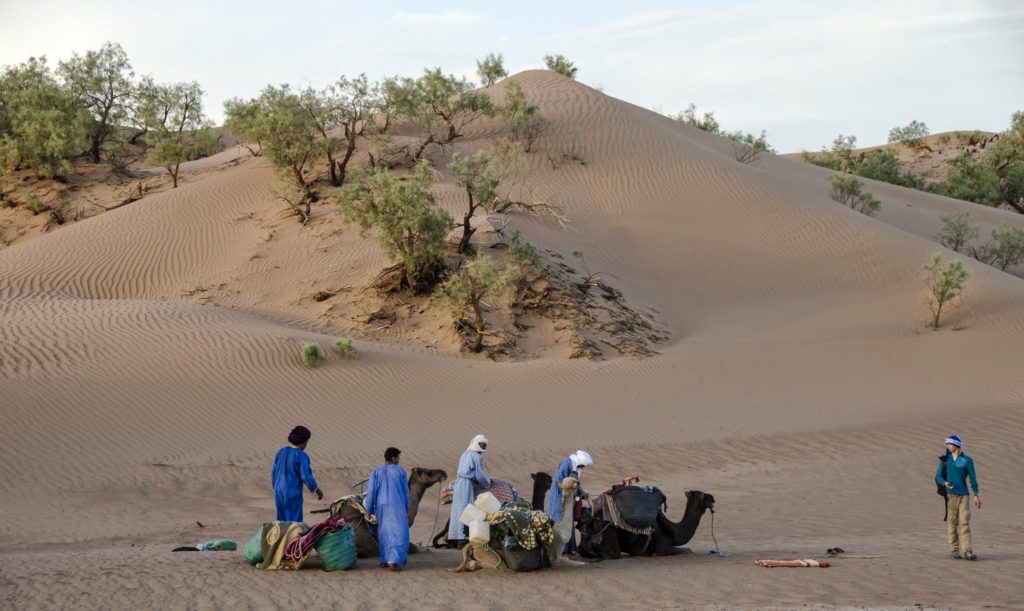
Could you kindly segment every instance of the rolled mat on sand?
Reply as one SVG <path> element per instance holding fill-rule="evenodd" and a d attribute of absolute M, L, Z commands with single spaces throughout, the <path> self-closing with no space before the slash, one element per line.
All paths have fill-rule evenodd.
<path fill-rule="evenodd" d="M 755 563 L 759 566 L 768 568 L 783 567 L 809 567 L 826 568 L 830 566 L 828 562 L 819 561 L 812 559 L 773 560 L 756 560 Z"/>

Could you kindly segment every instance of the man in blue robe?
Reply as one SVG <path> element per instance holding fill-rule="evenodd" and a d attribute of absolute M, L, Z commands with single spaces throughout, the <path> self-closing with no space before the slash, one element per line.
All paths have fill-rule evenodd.
<path fill-rule="evenodd" d="M 583 450 L 578 451 L 561 460 L 555 470 L 546 500 L 545 511 L 557 525 L 563 514 L 563 492 L 559 485 L 564 478 L 572 476 L 580 480 L 580 469 L 593 465 L 593 460 L 589 453 Z M 576 552 L 575 529 L 570 530 L 570 538 L 563 550 L 563 554 Z M 581 496 L 586 496 L 580 486 L 576 492 Z"/>
<path fill-rule="evenodd" d="M 459 520 L 466 506 L 474 502 L 473 483 L 485 489 L 490 487 L 491 483 L 484 471 L 483 455 L 486 451 L 488 443 L 486 437 L 481 434 L 475 436 L 467 449 L 461 456 L 459 463 L 457 477 L 453 487 L 453 497 L 449 525 L 448 540 L 457 547 L 462 547 L 468 539 L 466 528 Z"/>
<path fill-rule="evenodd" d="M 406 564 L 410 540 L 408 516 L 408 477 L 406 472 L 400 465 L 400 450 L 390 446 L 385 452 L 385 464 L 375 468 L 371 474 L 364 502 L 366 510 L 377 519 L 377 535 L 380 567 L 396 571 Z"/>
<path fill-rule="evenodd" d="M 321 500 L 323 495 L 312 473 L 309 458 L 305 451 L 308 441 L 311 436 L 310 430 L 303 426 L 296 426 L 288 436 L 289 445 L 281 448 L 276 454 L 271 472 L 272 484 L 275 493 L 276 517 L 278 521 L 303 522 L 303 500 L 302 487 L 304 483 Z"/>

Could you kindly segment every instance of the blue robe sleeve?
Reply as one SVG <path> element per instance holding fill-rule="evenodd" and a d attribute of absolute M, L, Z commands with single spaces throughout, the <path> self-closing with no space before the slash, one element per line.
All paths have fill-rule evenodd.
<path fill-rule="evenodd" d="M 301 478 L 311 492 L 315 492 L 318 487 L 317 483 L 312 473 L 309 457 L 303 450 L 300 455 L 300 472 Z"/>
<path fill-rule="evenodd" d="M 477 452 L 473 452 L 474 456 L 473 458 L 475 474 L 473 478 L 482 488 L 490 488 L 491 484 L 490 478 L 484 473 L 483 458 L 481 453 Z"/>
<path fill-rule="evenodd" d="M 552 478 L 552 483 L 550 487 L 546 502 L 545 511 L 556 523 L 561 519 L 563 503 L 563 492 L 559 485 L 563 479 L 569 476 L 573 473 L 571 460 L 567 457 L 562 460 L 557 466 Z"/>
<path fill-rule="evenodd" d="M 364 499 L 364 506 L 368 513 L 372 515 L 376 513 L 380 488 L 380 467 L 373 469 L 370 477 L 366 493 Z"/>

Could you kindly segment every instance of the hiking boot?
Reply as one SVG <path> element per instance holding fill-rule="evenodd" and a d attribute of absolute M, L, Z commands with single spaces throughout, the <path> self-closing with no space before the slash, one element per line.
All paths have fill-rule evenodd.
<path fill-rule="evenodd" d="M 963 558 L 959 549 L 951 551 L 951 555 L 952 559 L 958 560 Z"/>
<path fill-rule="evenodd" d="M 972 561 L 977 559 L 977 557 L 970 548 L 965 553 L 964 557 L 967 561 L 968 560 Z"/>

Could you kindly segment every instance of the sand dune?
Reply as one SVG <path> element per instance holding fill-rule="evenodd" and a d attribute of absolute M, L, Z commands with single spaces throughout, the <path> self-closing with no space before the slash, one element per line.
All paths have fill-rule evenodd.
<path fill-rule="evenodd" d="M 428 315 L 394 333 L 373 331 L 359 318 L 375 305 L 364 287 L 387 262 L 377 246 L 337 220 L 326 202 L 305 229 L 283 213 L 267 163 L 254 158 L 181 187 L 0 251 L 0 472 L 4 479 L 0 588 L 6 603 L 20 608 L 78 604 L 138 606 L 168 596 L 183 606 L 206 605 L 205 587 L 224 594 L 211 606 L 322 606 L 336 600 L 342 580 L 346 607 L 370 598 L 389 607 L 463 606 L 469 585 L 487 587 L 495 607 L 547 604 L 569 584 L 575 597 L 566 606 L 741 607 L 851 605 L 1024 606 L 1017 466 L 1022 448 L 1024 280 L 965 259 L 973 274 L 965 302 L 939 331 L 927 330 L 921 267 L 938 247 L 930 238 L 942 213 L 967 208 L 984 224 L 1018 220 L 996 210 L 873 183 L 884 209 L 872 220 L 828 200 L 824 170 L 768 155 L 751 167 L 737 163 L 724 141 L 548 72 L 527 72 L 515 77 L 556 126 L 530 156 L 529 187 L 572 217 L 572 232 L 540 217 L 509 217 L 530 241 L 571 266 L 576 249 L 637 307 L 649 309 L 670 333 L 655 357 L 591 362 L 548 356 L 505 364 L 456 355 L 445 321 Z M 349 574 L 264 574 L 251 571 L 236 555 L 169 555 L 172 546 L 214 536 L 245 538 L 274 511 L 266 472 L 288 429 L 300 421 L 315 431 L 309 453 L 327 496 L 343 493 L 377 463 L 384 446 L 399 445 L 405 464 L 449 469 L 472 434 L 484 430 L 493 442 L 487 469 L 529 490 L 529 471 L 549 470 L 569 451 L 584 446 L 598 459 L 583 485 L 594 491 L 635 472 L 668 492 L 672 516 L 681 511 L 683 491 L 698 487 L 717 496 L 716 537 L 732 558 L 710 558 L 710 524 L 701 525 L 689 557 L 622 560 L 563 575 L 451 575 L 440 569 L 458 563 L 451 551 L 418 555 L 398 578 L 364 568 Z M 948 565 L 939 502 L 929 482 L 942 438 L 954 429 L 964 436 L 980 467 L 987 505 L 975 515 L 977 545 L 985 563 L 964 564 L 958 592 L 938 592 L 933 585 Z M 834 545 L 884 560 L 840 560 L 832 570 L 810 573 L 756 568 L 754 557 L 819 555 Z M 307 369 L 298 362 L 303 342 L 329 343 L 341 334 L 357 336 L 361 358 Z M 436 520 L 433 490 L 424 500 L 412 537 L 426 541 Z M 456 150 L 484 147 L 500 128 L 485 122 L 469 134 Z M 449 179 L 436 187 L 441 204 L 457 211 L 460 199 Z M 318 304 L 309 296 L 327 288 L 338 294 Z"/>

